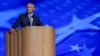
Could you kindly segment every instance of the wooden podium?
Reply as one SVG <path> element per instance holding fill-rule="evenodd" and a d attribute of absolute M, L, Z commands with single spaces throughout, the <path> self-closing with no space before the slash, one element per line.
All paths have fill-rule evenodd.
<path fill-rule="evenodd" d="M 6 56 L 55 56 L 55 46 L 54 42 L 55 44 L 54 37 L 54 30 L 50 27 L 36 26 L 32 26 L 30 27 L 26 27 L 19 30 L 17 30 L 13 33 L 7 32 L 6 35 Z"/>

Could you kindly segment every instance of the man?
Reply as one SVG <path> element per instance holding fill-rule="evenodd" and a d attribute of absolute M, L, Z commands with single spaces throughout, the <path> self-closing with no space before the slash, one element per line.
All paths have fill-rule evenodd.
<path fill-rule="evenodd" d="M 20 15 L 19 17 L 12 27 L 11 31 L 14 31 L 12 30 L 16 29 L 16 28 L 20 23 L 21 25 L 21 27 L 32 26 L 42 26 L 42 25 L 38 17 L 33 14 L 34 10 L 35 10 L 34 5 L 33 3 L 28 3 L 27 6 L 27 13 L 25 14 Z"/>

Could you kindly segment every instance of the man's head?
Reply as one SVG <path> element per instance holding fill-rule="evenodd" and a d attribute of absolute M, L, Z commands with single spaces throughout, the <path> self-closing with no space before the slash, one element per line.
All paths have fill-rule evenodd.
<path fill-rule="evenodd" d="M 33 13 L 33 12 L 35 9 L 34 4 L 32 3 L 28 3 L 27 6 L 27 13 L 29 14 Z"/>

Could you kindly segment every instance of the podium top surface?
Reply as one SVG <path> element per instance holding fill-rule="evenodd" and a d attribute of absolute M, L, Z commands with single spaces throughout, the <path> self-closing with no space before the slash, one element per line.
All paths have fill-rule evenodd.
<path fill-rule="evenodd" d="M 54 31 L 53 27 L 47 26 L 26 26 L 28 27 L 24 27 L 19 29 L 14 29 L 17 30 L 28 29 L 38 29 L 36 28 L 40 29 L 38 28 L 43 29 L 53 29 Z M 8 31 L 5 33 L 9 32 L 11 31 Z"/>
<path fill-rule="evenodd" d="M 25 28 L 53 28 L 49 26 L 28 26 L 26 27 L 22 27 Z"/>
<path fill-rule="evenodd" d="M 31 29 L 35 28 L 39 28 L 44 29 L 42 28 L 47 29 L 54 29 L 52 27 L 48 26 L 26 26 L 28 27 L 24 27 L 20 29 L 27 29 L 27 28 Z"/>

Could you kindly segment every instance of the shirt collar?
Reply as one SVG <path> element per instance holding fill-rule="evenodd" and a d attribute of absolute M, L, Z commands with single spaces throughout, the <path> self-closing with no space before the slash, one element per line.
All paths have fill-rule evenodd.
<path fill-rule="evenodd" d="M 28 17 L 33 16 L 33 13 L 27 15 L 30 16 Z"/>

